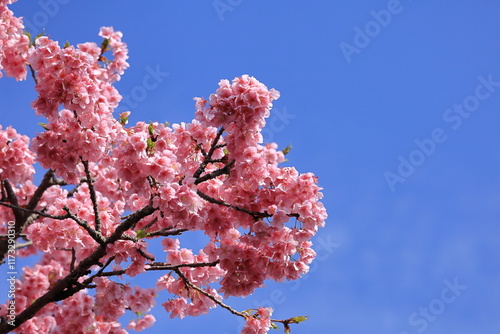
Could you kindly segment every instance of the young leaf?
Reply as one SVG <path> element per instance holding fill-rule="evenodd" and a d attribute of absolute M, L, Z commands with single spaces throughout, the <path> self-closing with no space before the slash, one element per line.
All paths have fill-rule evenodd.
<path fill-rule="evenodd" d="M 291 146 L 293 145 L 289 145 L 285 147 L 282 151 L 283 154 L 286 155 L 290 152 L 293 147 Z"/>
<path fill-rule="evenodd" d="M 148 131 L 150 135 L 153 135 L 154 133 L 154 124 L 151 122 L 148 126 Z"/>
<path fill-rule="evenodd" d="M 147 146 L 146 151 L 151 154 L 154 153 L 155 147 L 155 142 L 150 138 L 148 138 L 147 141 Z"/>
<path fill-rule="evenodd" d="M 149 233 L 142 229 L 141 229 L 136 232 L 136 237 L 139 239 L 141 239 L 147 236 L 148 234 Z"/>
<path fill-rule="evenodd" d="M 101 48 L 102 52 L 106 51 L 108 49 L 109 45 L 109 39 L 105 38 L 107 39 L 104 39 L 101 45 Z"/>
<path fill-rule="evenodd" d="M 298 317 L 294 317 L 290 319 L 289 323 L 293 323 L 297 324 L 305 321 L 308 320 L 309 316 L 296 316 Z"/>
<path fill-rule="evenodd" d="M 38 123 L 38 125 L 42 126 L 45 130 L 49 130 L 49 128 L 48 128 L 46 123 L 40 123 L 42 122 Z"/>

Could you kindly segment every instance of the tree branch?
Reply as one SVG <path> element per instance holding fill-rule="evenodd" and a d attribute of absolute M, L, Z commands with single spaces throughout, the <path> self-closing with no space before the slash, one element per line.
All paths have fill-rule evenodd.
<path fill-rule="evenodd" d="M 188 278 L 181 272 L 179 268 L 175 268 L 174 270 L 179 276 L 184 281 L 185 285 L 197 291 L 205 296 L 221 307 L 229 311 L 233 314 L 237 315 L 246 319 L 247 317 L 244 313 L 236 311 L 228 305 L 219 300 L 214 296 L 197 286 L 190 282 Z"/>
<path fill-rule="evenodd" d="M 8 179 L 4 179 L 6 180 L 3 180 L 3 186 L 6 192 L 7 198 L 7 199 L 13 206 L 18 207 L 19 207 L 19 203 L 18 202 L 17 197 Z M 23 213 L 18 210 L 13 209 L 13 213 L 16 220 L 16 227 L 18 224 L 22 224 L 22 221 L 24 217 Z"/>
<path fill-rule="evenodd" d="M 62 209 L 67 212 L 67 216 L 74 221 L 86 231 L 97 243 L 101 244 L 105 243 L 106 239 L 105 238 L 100 232 L 95 230 L 85 221 L 80 219 L 75 215 L 71 212 L 67 206 L 66 206 Z"/>
<path fill-rule="evenodd" d="M 218 200 L 206 194 L 199 190 L 197 190 L 197 194 L 202 198 L 211 203 L 220 205 L 228 207 L 241 212 L 244 212 L 250 215 L 256 220 L 263 218 L 270 217 L 272 217 L 272 215 L 266 212 L 263 212 L 265 213 L 248 210 L 225 202 L 226 201 Z"/>
<path fill-rule="evenodd" d="M 16 240 L 18 235 L 24 230 L 27 225 L 32 223 L 38 217 L 37 215 L 43 215 L 41 211 L 35 211 L 34 209 L 36 208 L 44 193 L 47 189 L 54 185 L 59 184 L 58 180 L 54 179 L 54 170 L 48 170 L 45 174 L 40 184 L 35 191 L 29 202 L 24 208 L 19 205 L 13 189 L 7 179 L 2 182 L 2 187 L 7 193 L 8 199 L 11 204 L 1 201 L 0 200 L 0 205 L 11 208 L 16 219 L 15 232 Z M 8 241 L 6 237 L 5 239 L 0 239 L 0 265 L 4 263 L 8 248 Z"/>
<path fill-rule="evenodd" d="M 6 334 L 11 331 L 20 326 L 25 322 L 35 316 L 43 307 L 52 302 L 58 301 L 69 297 L 84 288 L 86 287 L 77 282 L 79 278 L 87 274 L 90 268 L 94 265 L 98 264 L 100 259 L 106 255 L 107 245 L 113 243 L 119 239 L 125 231 L 129 229 L 135 224 L 145 217 L 153 213 L 156 209 L 149 205 L 129 215 L 127 220 L 121 223 L 111 235 L 107 238 L 105 243 L 99 245 L 91 255 L 81 261 L 75 269 L 71 271 L 68 275 L 59 281 L 43 295 L 36 300 L 23 311 L 16 316 L 16 320 L 14 326 L 6 322 L 0 323 L 0 334 Z"/>
<path fill-rule="evenodd" d="M 163 236 L 168 236 L 179 235 L 186 231 L 188 231 L 188 229 L 177 229 L 167 228 L 163 228 L 163 229 L 156 231 L 147 233 L 146 237 Z"/>
<path fill-rule="evenodd" d="M 203 176 L 196 178 L 195 182 L 193 183 L 196 185 L 205 181 L 216 178 L 218 176 L 222 175 L 229 174 L 230 170 L 230 168 L 234 165 L 235 161 L 236 160 L 232 160 L 222 168 L 214 171 Z"/>
<path fill-rule="evenodd" d="M 202 151 L 204 157 L 204 161 L 201 163 L 199 167 L 193 175 L 194 179 L 198 179 L 205 169 L 208 164 L 211 163 L 211 158 L 217 148 L 222 147 L 222 146 L 217 145 L 217 144 L 221 137 L 223 132 L 224 132 L 224 128 L 222 126 L 218 131 L 216 136 L 212 142 L 210 149 L 208 153 L 206 153 Z"/>
<path fill-rule="evenodd" d="M 201 262 L 199 263 L 190 263 L 186 264 L 172 265 L 165 263 L 155 262 L 150 264 L 146 264 L 147 268 L 144 269 L 147 271 L 165 271 L 174 270 L 177 268 L 190 267 L 188 268 L 208 267 L 212 267 L 217 265 L 221 261 L 217 260 L 217 261 L 206 263 Z M 117 270 L 108 272 L 104 272 L 93 275 L 96 277 L 105 276 L 109 277 L 112 276 L 118 276 L 122 275 L 126 273 L 126 269 L 121 270 Z"/>
<path fill-rule="evenodd" d="M 82 163 L 84 166 L 85 172 L 87 179 L 86 181 L 89 187 L 90 197 L 93 205 L 95 225 L 95 230 L 100 233 L 101 227 L 101 221 L 99 213 L 96 195 L 92 178 L 90 174 L 90 171 L 88 161 L 83 161 L 82 159 Z"/>

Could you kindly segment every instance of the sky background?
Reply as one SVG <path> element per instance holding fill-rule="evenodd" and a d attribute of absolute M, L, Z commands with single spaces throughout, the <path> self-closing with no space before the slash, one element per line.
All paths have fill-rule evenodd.
<path fill-rule="evenodd" d="M 189 122 L 193 118 L 195 96 L 207 97 L 217 89 L 219 80 L 248 74 L 281 92 L 264 132 L 265 141 L 275 141 L 282 147 L 294 145 L 287 162 L 302 172 L 314 172 L 319 178 L 329 216 L 326 227 L 320 230 L 314 242 L 318 257 L 309 274 L 297 282 L 271 284 L 245 299 L 231 299 L 229 303 L 240 310 L 264 306 L 275 307 L 274 319 L 308 314 L 311 320 L 292 327 L 292 333 L 381 334 L 445 333 L 468 334 L 500 333 L 500 172 L 500 1 L 393 1 L 295 1 L 231 0 L 209 1 L 134 1 L 22 0 L 12 6 L 17 16 L 23 16 L 34 34 L 42 30 L 61 43 L 102 42 L 97 34 L 101 26 L 111 26 L 122 32 L 130 49 L 130 67 L 116 86 L 129 102 L 118 110 L 132 110 L 131 121 Z M 9 78 L 0 79 L 0 125 L 12 125 L 29 136 L 40 130 L 29 104 L 35 97 L 33 79 L 18 83 Z M 158 324 L 144 333 L 238 333 L 242 322 L 221 308 L 204 317 L 170 320 L 160 305 L 154 309 Z M 143 83 L 152 71 L 157 73 L 156 88 L 147 90 Z M 195 245 L 199 235 L 190 240 Z"/>

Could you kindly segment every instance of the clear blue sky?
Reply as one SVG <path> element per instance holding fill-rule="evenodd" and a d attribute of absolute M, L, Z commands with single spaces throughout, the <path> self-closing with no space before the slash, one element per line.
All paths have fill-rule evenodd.
<path fill-rule="evenodd" d="M 135 1 L 21 0 L 13 6 L 17 14 L 26 18 L 37 33 L 43 26 L 53 39 L 75 43 L 100 40 L 97 34 L 101 26 L 111 26 L 122 31 L 130 50 L 130 67 L 117 86 L 128 98 L 133 120 L 187 122 L 193 118 L 193 97 L 212 94 L 220 79 L 249 74 L 281 92 L 264 138 L 276 142 L 282 147 L 293 144 L 289 162 L 303 172 L 311 171 L 319 176 L 329 214 L 327 225 L 315 239 L 319 259 L 301 283 L 273 284 L 246 299 L 229 301 L 241 311 L 263 301 L 275 308 L 276 319 L 299 315 L 311 315 L 310 321 L 293 327 L 293 333 L 383 334 L 444 333 L 500 333 L 500 170 L 500 2 L 491 0 L 467 1 L 378 0 L 366 1 L 265 1 L 261 0 L 181 1 Z M 34 99 L 33 79 L 17 85 L 9 78 L 0 80 L 0 124 L 13 125 L 28 136 L 39 130 L 28 103 Z M 238 333 L 239 321 L 225 310 L 217 310 L 207 316 L 171 321 L 159 306 L 155 312 L 158 325 L 146 333 Z M 156 71 L 158 83 L 154 89 L 146 89 L 142 80 Z"/>

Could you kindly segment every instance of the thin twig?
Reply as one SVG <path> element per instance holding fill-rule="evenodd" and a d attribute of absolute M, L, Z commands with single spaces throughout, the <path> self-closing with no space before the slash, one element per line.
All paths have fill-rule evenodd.
<path fill-rule="evenodd" d="M 97 232 L 100 232 L 101 228 L 101 221 L 99 213 L 96 194 L 92 178 L 90 174 L 90 171 L 88 161 L 86 161 L 82 160 L 82 164 L 84 165 L 85 172 L 87 179 L 86 181 L 89 187 L 90 196 L 93 206 L 94 214 L 95 218 L 95 228 Z"/>
<path fill-rule="evenodd" d="M 114 255 L 109 258 L 108 259 L 104 265 L 101 265 L 101 269 L 95 274 L 86 279 L 86 280 L 82 283 L 87 285 L 90 284 L 93 280 L 96 277 L 107 276 L 103 274 L 103 272 L 112 262 L 115 258 L 116 256 Z"/>
<path fill-rule="evenodd" d="M 272 217 L 272 215 L 266 212 L 263 213 L 249 210 L 227 203 L 224 201 L 216 199 L 204 193 L 198 189 L 197 192 L 198 195 L 207 201 L 211 203 L 220 205 L 228 207 L 241 212 L 244 212 L 250 215 L 256 220 L 263 218 L 270 217 Z"/>
<path fill-rule="evenodd" d="M 186 264 L 172 265 L 165 263 L 161 263 L 157 262 L 146 264 L 145 271 L 166 271 L 173 270 L 177 268 L 190 267 L 188 268 L 211 267 L 215 266 L 219 263 L 218 259 L 217 261 L 206 263 L 190 263 Z M 126 273 L 126 268 L 121 270 L 117 270 L 113 271 L 96 273 L 94 276 L 96 277 L 105 276 L 109 277 L 110 276 L 118 276 L 122 275 Z"/>
<path fill-rule="evenodd" d="M 39 84 L 38 83 L 35 72 L 31 64 L 28 65 L 28 66 L 30 70 L 32 76 L 34 80 L 35 84 Z"/>
<path fill-rule="evenodd" d="M 205 171 L 206 166 L 211 162 L 211 158 L 218 146 L 217 144 L 221 137 L 223 132 L 224 132 L 224 128 L 222 126 L 218 131 L 216 136 L 212 142 L 210 149 L 208 153 L 203 153 L 205 151 L 202 151 L 203 157 L 204 155 L 204 161 L 201 163 L 199 167 L 193 175 L 194 178 L 197 179 L 199 178 L 201 174 Z"/>
<path fill-rule="evenodd" d="M 76 258 L 76 253 L 74 247 L 71 248 L 71 253 L 72 257 L 71 258 L 70 271 L 73 271 L 75 267 L 74 264 L 75 266 Z"/>
<path fill-rule="evenodd" d="M 15 193 L 13 188 L 8 179 L 5 179 L 3 182 L 4 189 L 5 189 L 8 201 L 13 205 L 17 207 L 19 207 L 19 205 L 16 194 Z M 24 214 L 18 210 L 13 210 L 13 213 L 15 217 L 16 221 L 16 225 L 21 225 L 24 217 Z"/>
<path fill-rule="evenodd" d="M 169 227 L 156 231 L 147 233 L 146 237 L 163 236 L 168 236 L 179 235 L 183 233 L 184 232 L 188 231 L 188 229 L 177 229 L 173 230 L 173 229 Z"/>
<path fill-rule="evenodd" d="M 179 268 L 174 269 L 174 270 L 184 282 L 187 286 L 199 292 L 204 295 L 218 305 L 225 309 L 229 311 L 233 314 L 237 315 L 246 319 L 247 317 L 244 313 L 236 311 L 233 308 L 219 300 L 214 296 L 197 286 L 190 282 L 188 278 L 181 272 Z"/>
<path fill-rule="evenodd" d="M 86 231 L 96 242 L 100 244 L 104 244 L 106 241 L 105 237 L 98 231 L 97 231 L 90 226 L 85 220 L 82 220 L 72 213 L 67 206 L 63 206 L 63 210 L 67 212 L 67 216 L 74 221 Z"/>
<path fill-rule="evenodd" d="M 155 261 L 155 260 L 154 256 L 152 256 L 148 254 L 141 249 L 140 248 L 136 248 L 137 252 L 142 256 L 147 259 L 151 261 Z"/>
<path fill-rule="evenodd" d="M 209 173 L 197 178 L 196 179 L 194 183 L 196 185 L 203 182 L 208 180 L 213 179 L 221 175 L 225 175 L 229 174 L 230 170 L 230 168 L 234 165 L 235 161 L 236 160 L 232 160 L 222 168 Z"/>
<path fill-rule="evenodd" d="M 4 202 L 0 202 L 0 205 L 14 209 L 20 210 L 25 212 L 35 214 L 41 216 L 58 220 L 62 220 L 65 219 L 70 218 L 67 214 L 65 215 L 56 215 L 58 216 L 47 214 L 42 211 L 34 210 L 23 207 L 16 206 Z"/>

